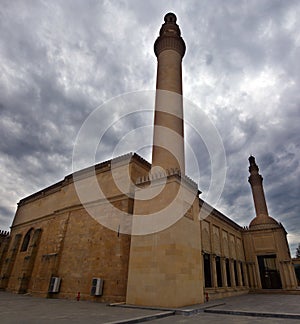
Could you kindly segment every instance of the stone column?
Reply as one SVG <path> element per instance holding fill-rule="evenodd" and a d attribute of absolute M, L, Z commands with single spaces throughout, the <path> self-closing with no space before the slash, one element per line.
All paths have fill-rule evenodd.
<path fill-rule="evenodd" d="M 249 287 L 249 280 L 248 275 L 247 266 L 245 262 L 243 262 L 242 265 L 242 269 L 244 276 L 244 286 Z"/>
<path fill-rule="evenodd" d="M 286 262 L 284 261 L 280 261 L 279 263 L 280 269 L 279 269 L 282 285 L 283 288 L 288 288 L 289 286 L 289 282 L 288 273 L 286 267 Z"/>
<path fill-rule="evenodd" d="M 221 265 L 222 279 L 223 287 L 228 287 L 226 272 L 226 257 L 221 257 Z"/>
<path fill-rule="evenodd" d="M 255 288 L 254 276 L 251 262 L 248 262 L 247 265 L 249 276 L 249 284 L 250 288 Z"/>
<path fill-rule="evenodd" d="M 254 288 L 259 288 L 261 289 L 262 287 L 260 282 L 261 282 L 258 277 L 259 276 L 259 272 L 258 274 L 256 270 L 257 270 L 257 268 L 255 262 L 252 262 L 252 269 L 254 281 Z"/>
<path fill-rule="evenodd" d="M 237 271 L 238 281 L 237 286 L 243 286 L 242 278 L 241 269 L 242 264 L 241 261 L 236 261 L 237 267 Z"/>
<path fill-rule="evenodd" d="M 233 259 L 229 259 L 230 272 L 231 280 L 231 285 L 234 289 L 236 286 L 235 274 L 234 269 L 234 263 Z"/>
<path fill-rule="evenodd" d="M 284 269 L 283 275 L 284 273 L 284 279 L 283 277 L 285 284 L 285 287 L 283 282 L 282 281 L 283 287 L 284 288 L 291 289 L 295 289 L 297 286 L 296 276 L 291 261 L 287 260 L 281 262 Z"/>
<path fill-rule="evenodd" d="M 288 266 L 291 280 L 291 287 L 292 289 L 296 289 L 297 287 L 297 280 L 296 275 L 293 264 L 291 263 L 293 262 L 289 262 Z"/>
<path fill-rule="evenodd" d="M 212 286 L 213 288 L 217 288 L 218 286 L 217 279 L 216 262 L 216 256 L 217 255 L 213 254 L 211 256 L 211 262 L 212 278 Z"/>

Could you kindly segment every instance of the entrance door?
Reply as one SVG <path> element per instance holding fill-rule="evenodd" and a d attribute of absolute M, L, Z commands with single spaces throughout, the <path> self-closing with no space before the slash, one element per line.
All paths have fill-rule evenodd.
<path fill-rule="evenodd" d="M 262 287 L 264 289 L 281 289 L 282 287 L 280 275 L 278 269 L 277 271 L 276 262 L 276 256 L 275 254 L 273 255 L 269 255 L 257 256 L 258 260 L 260 275 Z"/>

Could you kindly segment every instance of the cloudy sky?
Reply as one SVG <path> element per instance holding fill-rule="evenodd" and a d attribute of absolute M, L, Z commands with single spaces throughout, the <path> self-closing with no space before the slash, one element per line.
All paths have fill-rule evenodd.
<path fill-rule="evenodd" d="M 1 177 L 0 198 L 0 229 L 8 230 L 12 222 L 18 200 L 62 179 L 72 172 L 72 153 L 76 137 L 81 127 L 93 110 L 103 104 L 103 123 L 98 126 L 108 130 L 102 141 L 103 151 L 98 152 L 97 162 L 111 158 L 110 152 L 114 151 L 119 139 L 129 130 L 153 123 L 152 111 L 121 119 L 116 127 L 105 124 L 105 117 L 112 113 L 110 106 L 105 110 L 105 103 L 122 94 L 155 89 L 156 63 L 153 47 L 165 14 L 171 10 L 176 14 L 187 48 L 183 63 L 184 96 L 199 108 L 199 114 L 212 121 L 221 137 L 226 156 L 226 180 L 219 201 L 210 201 L 222 212 L 244 227 L 255 216 L 248 178 L 248 156 L 254 154 L 264 179 L 264 186 L 270 215 L 285 225 L 293 256 L 300 237 L 300 183 L 300 148 L 300 62 L 300 1 L 294 0 L 281 1 L 277 0 L 227 1 L 219 0 L 187 1 L 19 1 L 3 0 L 0 9 L 0 136 L 0 172 Z M 187 172 L 198 184 L 204 198 L 209 198 L 208 192 L 212 170 L 205 139 L 201 142 L 187 125 L 186 139 L 198 159 L 200 175 L 194 172 L 193 163 L 187 159 Z M 125 151 L 133 151 L 137 148 L 128 141 L 122 146 Z M 149 147 L 138 152 L 149 160 L 151 155 Z M 148 128 L 149 140 L 137 135 L 135 141 L 140 138 L 149 144 L 151 140 L 151 132 Z M 200 117 L 197 132 L 203 133 Z M 118 115 L 118 107 L 114 106 L 113 113 Z"/>

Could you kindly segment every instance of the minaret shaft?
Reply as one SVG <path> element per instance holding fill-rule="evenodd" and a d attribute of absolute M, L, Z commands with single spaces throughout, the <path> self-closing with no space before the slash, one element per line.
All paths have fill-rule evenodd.
<path fill-rule="evenodd" d="M 251 155 L 249 159 L 250 165 L 249 170 L 250 174 L 249 178 L 249 182 L 251 186 L 254 203 L 256 214 L 256 216 L 262 215 L 269 216 L 263 187 L 263 179 L 261 175 L 259 173 L 259 169 L 255 162 L 255 158 Z"/>
<path fill-rule="evenodd" d="M 154 47 L 158 62 L 157 69 L 156 96 L 155 105 L 154 128 L 152 163 L 153 167 L 161 167 L 166 170 L 169 169 L 175 169 L 180 170 L 182 174 L 185 172 L 184 151 L 184 132 L 183 111 L 182 88 L 182 59 L 185 52 L 185 45 L 183 40 L 180 35 L 180 31 L 176 21 L 176 16 L 173 14 L 167 14 L 165 17 L 165 23 L 161 26 L 160 35 L 156 41 Z"/>
<path fill-rule="evenodd" d="M 182 67 L 181 69 L 182 58 L 180 54 L 174 50 L 165 50 L 159 54 L 158 58 L 157 73 L 157 78 L 156 89 L 170 91 L 175 92 L 182 95 Z"/>

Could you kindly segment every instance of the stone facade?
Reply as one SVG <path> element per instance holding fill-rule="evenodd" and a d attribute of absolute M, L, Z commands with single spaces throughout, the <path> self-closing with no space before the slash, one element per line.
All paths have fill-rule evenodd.
<path fill-rule="evenodd" d="M 181 62 L 185 52 L 185 46 L 174 14 L 167 14 L 154 48 L 158 59 L 157 90 L 155 109 L 152 166 L 136 154 L 129 154 L 96 165 L 67 176 L 63 180 L 20 201 L 10 232 L 0 232 L 0 288 L 17 293 L 28 293 L 39 296 L 75 299 L 80 293 L 80 298 L 103 302 L 124 302 L 137 305 L 175 307 L 201 303 L 205 300 L 246 293 L 250 290 L 279 289 L 286 291 L 295 291 L 297 282 L 284 227 L 269 216 L 260 173 L 254 157 L 250 157 L 249 177 L 256 213 L 248 228 L 243 228 L 199 198 L 201 193 L 195 183 L 185 175 Z"/>
<path fill-rule="evenodd" d="M 271 289 L 275 288 L 280 289 L 295 289 L 297 286 L 297 282 L 287 241 L 286 236 L 287 233 L 282 225 L 277 223 L 278 224 L 264 224 L 257 228 L 250 227 L 243 232 L 243 236 L 245 252 L 248 267 L 251 274 L 250 280 L 250 284 L 253 289 Z M 260 258 L 264 258 L 266 262 L 272 262 L 272 265 L 267 266 L 270 269 L 263 269 L 260 263 Z"/>
<path fill-rule="evenodd" d="M 246 228 L 243 232 L 244 247 L 247 263 L 249 275 L 249 284 L 252 289 L 284 289 L 288 290 L 297 288 L 297 281 L 289 249 L 285 230 L 282 224 L 279 223 L 269 215 L 264 193 L 263 184 L 263 178 L 259 173 L 259 169 L 253 156 L 249 156 L 249 161 L 250 165 L 249 170 L 250 175 L 248 180 L 251 186 L 256 214 L 256 216 L 250 223 L 249 228 Z"/>
<path fill-rule="evenodd" d="M 74 298 L 79 291 L 82 299 L 97 299 L 90 295 L 91 284 L 92 278 L 103 278 L 105 282 L 103 294 L 98 300 L 103 301 L 109 300 L 120 301 L 125 300 L 127 282 L 128 262 L 130 246 L 130 236 L 107 228 L 94 219 L 80 203 L 77 196 L 72 176 L 67 176 L 64 180 L 21 201 L 13 223 L 9 242 L 5 246 L 8 250 L 5 257 L 1 258 L 1 275 L 0 288 L 19 293 L 30 293 L 43 296 L 49 296 L 48 289 L 51 277 L 58 277 L 62 278 L 59 297 Z M 107 191 L 107 196 L 113 205 L 121 210 L 132 213 L 132 200 L 119 192 L 114 186 L 109 162 L 105 162 L 96 166 L 96 175 L 98 180 Z M 135 154 L 130 160 L 129 167 L 133 178 L 139 176 L 149 169 L 149 165 Z M 106 211 L 108 202 L 94 201 L 92 196 L 90 202 L 100 214 Z M 89 182 L 89 169 L 81 171 L 84 181 Z M 4 244 L 1 243 L 1 251 L 4 250 Z M 128 157 L 123 158 L 127 163 Z"/>
<path fill-rule="evenodd" d="M 182 177 L 177 174 L 166 176 L 166 182 L 163 186 L 163 190 L 151 200 L 143 201 L 135 201 L 134 213 L 144 218 L 151 217 L 155 218 L 155 214 L 149 217 L 149 211 L 153 211 L 153 206 L 162 213 L 157 214 L 159 219 L 170 219 L 170 213 L 175 213 L 185 205 L 192 206 L 181 212 L 185 215 L 178 220 L 171 220 L 171 224 L 166 224 L 166 228 L 158 231 L 155 227 L 153 233 L 146 235 L 132 235 L 131 242 L 128 285 L 126 302 L 130 304 L 172 307 L 195 304 L 203 302 L 203 273 L 201 255 L 201 237 L 198 217 L 199 213 L 199 202 L 196 195 L 198 191 L 196 186 L 189 182 L 181 183 Z M 166 203 L 170 206 L 173 202 L 177 203 L 169 210 L 164 210 Z M 140 184 L 141 190 L 149 183 Z M 154 226 L 160 221 L 154 220 Z"/>
<path fill-rule="evenodd" d="M 246 293 L 250 290 L 256 290 L 275 288 L 291 291 L 298 286 L 283 226 L 270 217 L 270 224 L 262 223 L 255 217 L 248 228 L 243 228 L 221 213 L 208 205 L 201 199 L 191 182 L 185 182 L 185 188 L 193 201 L 192 205 L 178 221 L 162 230 L 145 235 L 133 235 L 120 233 L 104 226 L 88 212 L 78 200 L 71 174 L 60 182 L 20 201 L 10 233 L 2 233 L 0 244 L 0 288 L 17 293 L 30 293 L 34 295 L 75 299 L 79 291 L 82 299 L 116 302 L 125 301 L 130 304 L 173 307 L 204 302 L 206 294 L 212 299 Z M 129 198 L 115 186 L 110 167 L 113 161 L 107 161 L 95 166 L 97 179 L 107 191 L 109 203 L 98 200 L 94 201 L 92 196 L 89 202 L 99 215 L 109 212 L 110 204 L 133 215 L 147 214 L 154 206 L 158 210 L 173 197 L 178 190 L 179 182 L 182 177 L 175 173 L 167 177 L 167 184 L 164 191 L 153 200 L 145 201 Z M 149 176 L 150 165 L 136 154 L 131 154 L 118 159 L 117 167 L 122 175 L 125 171 L 124 166 L 130 170 L 130 176 L 138 185 L 141 191 L 151 183 Z M 260 269 L 259 256 L 270 255 L 280 278 L 280 286 L 264 286 L 264 275 Z M 104 280 L 103 295 L 98 297 L 90 295 L 92 278 L 100 278 Z M 59 293 L 53 294 L 48 292 L 49 284 L 52 277 L 62 278 Z M 90 177 L 89 169 L 81 171 L 82 180 L 88 184 Z M 132 227 L 136 229 L 133 220 Z"/>
<path fill-rule="evenodd" d="M 231 296 L 246 293 L 249 291 L 248 273 L 246 269 L 246 262 L 244 252 L 243 240 L 242 235 L 243 229 L 238 225 L 218 211 L 208 206 L 211 210 L 209 216 L 200 221 L 202 246 L 203 263 L 205 275 L 204 287 L 209 299 L 215 299 L 227 296 Z M 207 206 L 204 202 L 200 200 L 201 208 L 205 209 Z"/>

